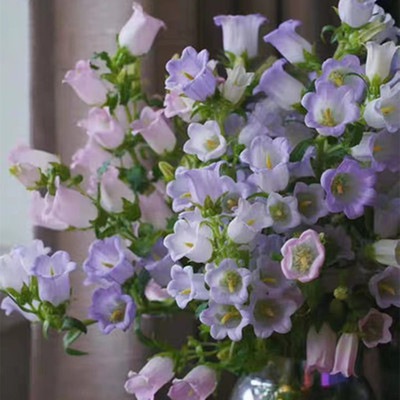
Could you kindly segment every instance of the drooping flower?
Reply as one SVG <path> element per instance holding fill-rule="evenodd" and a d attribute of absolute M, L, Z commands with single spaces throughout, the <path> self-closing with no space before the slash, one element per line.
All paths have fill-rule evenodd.
<path fill-rule="evenodd" d="M 379 84 L 383 82 L 390 74 L 391 64 L 394 56 L 396 52 L 400 47 L 400 46 L 396 46 L 395 42 L 390 41 L 383 44 L 379 44 L 371 41 L 366 44 L 367 51 L 366 68 L 366 74 L 370 82 L 375 82 Z"/>
<path fill-rule="evenodd" d="M 195 154 L 200 160 L 204 162 L 221 157 L 226 151 L 227 146 L 225 138 L 221 134 L 219 126 L 216 121 L 208 121 L 203 124 L 195 123 L 189 124 L 188 131 L 189 140 L 184 144 L 183 149 L 184 152 L 190 154 Z"/>
<path fill-rule="evenodd" d="M 289 196 L 283 197 L 276 193 L 270 193 L 267 202 L 267 206 L 269 214 L 273 220 L 273 224 L 272 226 L 276 233 L 280 233 L 284 232 L 289 229 L 293 228 L 299 225 L 301 221 L 301 217 L 298 211 L 298 205 L 296 197 Z"/>
<path fill-rule="evenodd" d="M 158 32 L 161 28 L 165 28 L 165 22 L 151 16 L 144 12 L 142 7 L 139 3 L 135 2 L 133 4 L 133 14 L 127 22 L 122 28 L 118 36 L 118 41 L 121 46 L 125 46 L 134 55 L 140 56 L 147 53 L 150 49 Z"/>
<path fill-rule="evenodd" d="M 349 376 L 355 375 L 355 363 L 357 356 L 359 340 L 356 333 L 343 333 L 340 337 L 336 346 L 335 355 L 335 359 L 333 369 L 331 374 L 335 374 L 340 373 L 346 377 L 351 377 Z"/>
<path fill-rule="evenodd" d="M 144 290 L 144 296 L 150 301 L 163 301 L 171 298 L 167 291 L 167 289 L 158 284 L 154 279 L 150 279 L 146 285 L 145 289 Z"/>
<path fill-rule="evenodd" d="M 217 376 L 215 370 L 209 367 L 203 365 L 199 365 L 194 368 L 182 379 L 174 379 L 167 395 L 173 400 L 205 400 L 214 392 L 217 385 Z"/>
<path fill-rule="evenodd" d="M 229 52 L 241 57 L 245 52 L 249 58 L 254 58 L 258 52 L 258 35 L 261 24 L 265 22 L 266 18 L 259 14 L 251 14 L 247 15 L 221 15 L 213 17 L 215 25 L 222 27 L 223 35 L 223 50 Z"/>
<path fill-rule="evenodd" d="M 305 61 L 304 54 L 305 52 L 312 53 L 312 45 L 305 39 L 296 32 L 296 28 L 300 26 L 301 22 L 297 20 L 290 19 L 280 24 L 278 28 L 266 35 L 263 39 L 266 42 L 272 44 L 290 63 L 299 63 Z"/>
<path fill-rule="evenodd" d="M 349 158 L 345 158 L 339 166 L 335 169 L 329 169 L 324 172 L 321 177 L 321 184 L 327 194 L 326 203 L 329 211 L 335 213 L 343 211 L 349 219 L 355 219 L 364 214 L 364 205 L 372 205 L 376 193 L 373 187 L 375 183 L 375 173 L 370 169 L 366 168 L 362 168 L 358 162 Z"/>
<path fill-rule="evenodd" d="M 382 271 L 378 273 L 371 278 L 369 282 L 369 292 L 373 295 L 378 306 L 383 309 L 387 308 L 393 305 L 400 308 L 400 269 L 395 267 L 389 266 Z"/>
<path fill-rule="evenodd" d="M 369 348 L 375 347 L 380 343 L 389 343 L 392 339 L 392 335 L 389 330 L 390 326 L 391 326 L 393 321 L 392 317 L 387 314 L 379 312 L 379 311 L 373 308 L 369 310 L 368 314 L 358 321 L 358 326 L 360 331 L 362 335 L 362 340 L 365 345 Z"/>
<path fill-rule="evenodd" d="M 248 296 L 247 288 L 251 281 L 251 274 L 249 270 L 245 268 L 239 268 L 233 259 L 226 258 L 222 260 L 218 266 L 211 264 L 206 265 L 205 281 L 210 288 L 210 298 L 219 304 L 242 304 L 247 300 Z"/>
<path fill-rule="evenodd" d="M 68 83 L 74 90 L 77 95 L 88 105 L 102 105 L 106 100 L 107 94 L 107 90 L 105 86 L 98 76 L 94 69 L 92 69 L 89 60 L 81 60 L 76 63 L 74 70 L 69 70 L 64 77 L 63 83 Z"/>
<path fill-rule="evenodd" d="M 308 127 L 317 129 L 318 133 L 324 136 L 333 136 L 337 137 L 343 134 L 347 124 L 355 121 L 359 118 L 360 110 L 354 99 L 353 91 L 350 87 L 344 86 L 336 87 L 332 82 L 322 81 L 316 85 L 316 92 L 309 92 L 302 99 L 301 104 L 307 109 L 307 113 L 305 117 L 305 123 Z"/>
<path fill-rule="evenodd" d="M 400 240 L 396 239 L 397 240 L 383 239 L 376 242 L 372 245 L 372 255 L 373 259 L 380 263 L 385 265 L 392 266 L 400 267 Z"/>
<path fill-rule="evenodd" d="M 282 270 L 285 276 L 289 279 L 296 279 L 302 282 L 308 282 L 317 278 L 325 259 L 325 249 L 321 242 L 317 233 L 313 230 L 309 229 L 302 233 L 299 238 L 292 238 L 285 242 L 281 250 L 283 257 L 281 264 Z"/>
<path fill-rule="evenodd" d="M 354 28 L 359 27 L 367 23 L 370 19 L 372 15 L 376 0 L 340 0 L 338 6 L 338 10 L 341 21 Z"/>
<path fill-rule="evenodd" d="M 40 321 L 36 314 L 33 312 L 35 307 L 36 309 L 40 303 L 36 300 L 33 300 L 32 304 L 33 306 L 33 310 L 32 307 L 28 304 L 24 304 L 23 306 L 25 310 L 32 310 L 32 312 L 25 311 L 20 308 L 10 297 L 5 297 L 2 301 L 0 307 L 5 313 L 6 316 L 9 316 L 11 313 L 16 312 L 23 316 L 26 319 L 31 322 L 38 322 Z"/>
<path fill-rule="evenodd" d="M 229 101 L 234 104 L 238 103 L 242 97 L 247 87 L 252 81 L 255 73 L 247 73 L 245 69 L 242 65 L 235 65 L 234 69 L 227 69 L 227 77 L 226 81 L 222 83 L 219 87 L 223 97 Z"/>
<path fill-rule="evenodd" d="M 69 254 L 63 251 L 57 251 L 52 256 L 42 255 L 37 257 L 31 270 L 31 274 L 37 277 L 39 298 L 43 301 L 47 301 L 57 306 L 70 298 L 70 294 L 69 273 L 76 268 L 76 263 L 70 261 L 70 257 Z"/>
<path fill-rule="evenodd" d="M 175 264 L 171 270 L 171 280 L 167 287 L 168 294 L 172 297 L 174 297 L 177 304 L 180 308 L 184 309 L 189 302 L 194 299 L 203 300 L 207 300 L 209 296 L 204 284 L 204 274 L 198 273 L 193 273 L 193 266 L 187 266 L 183 268 L 179 265 Z"/>
<path fill-rule="evenodd" d="M 173 378 L 174 374 L 173 370 L 174 364 L 172 358 L 165 356 L 155 356 L 149 360 L 145 366 L 137 373 L 132 371 L 128 372 L 128 379 L 125 384 L 125 389 L 127 392 L 136 396 L 137 400 L 154 400 L 154 396 L 160 388 Z"/>
<path fill-rule="evenodd" d="M 118 329 L 127 330 L 133 321 L 136 310 L 135 304 L 130 296 L 122 293 L 121 286 L 114 284 L 106 288 L 99 288 L 95 290 L 92 296 L 92 303 L 89 309 L 88 317 L 98 322 L 100 330 L 105 334 L 109 334 L 114 329 Z"/>
<path fill-rule="evenodd" d="M 261 92 L 265 93 L 270 98 L 278 104 L 282 108 L 285 110 L 293 110 L 292 105 L 299 103 L 301 99 L 302 92 L 305 88 L 303 84 L 284 71 L 283 67 L 286 62 L 284 59 L 279 59 L 273 63 L 271 67 L 266 70 L 261 77 L 258 85 L 254 88 L 253 93 L 254 94 Z"/>
<path fill-rule="evenodd" d="M 84 284 L 97 283 L 108 285 L 115 283 L 121 285 L 134 274 L 134 268 L 133 263 L 135 255 L 124 245 L 120 236 L 117 235 L 94 241 L 90 246 L 88 258 L 83 262 L 83 268 L 87 276 Z"/>
<path fill-rule="evenodd" d="M 172 89 L 176 88 L 182 90 L 183 93 L 193 100 L 205 100 L 206 98 L 214 93 L 216 86 L 216 80 L 211 69 L 207 65 L 209 58 L 209 53 L 205 49 L 198 53 L 194 48 L 189 46 L 183 50 L 181 58 L 177 59 L 172 59 L 167 62 L 166 68 L 170 76 L 166 79 L 166 85 L 167 89 Z"/>

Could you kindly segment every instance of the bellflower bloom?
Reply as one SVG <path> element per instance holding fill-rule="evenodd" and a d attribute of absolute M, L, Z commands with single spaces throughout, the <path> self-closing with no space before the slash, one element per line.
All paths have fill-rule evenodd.
<path fill-rule="evenodd" d="M 112 283 L 117 283 L 121 285 L 134 274 L 134 266 L 133 268 L 134 255 L 130 250 L 125 247 L 120 236 L 116 235 L 107 238 L 96 240 L 90 245 L 88 258 L 83 262 L 83 268 L 87 276 L 84 284 L 96 283 L 100 283 L 108 285 Z"/>
<path fill-rule="evenodd" d="M 251 274 L 249 270 L 245 268 L 239 268 L 234 260 L 226 258 L 222 260 L 218 266 L 209 263 L 206 267 L 205 281 L 210 288 L 210 298 L 219 304 L 242 304 L 247 300 L 248 296 L 247 288 L 251 281 Z"/>
<path fill-rule="evenodd" d="M 107 94 L 107 90 L 105 86 L 98 76 L 95 70 L 91 68 L 89 60 L 81 60 L 76 63 L 74 70 L 69 70 L 64 77 L 63 83 L 67 83 L 72 87 L 79 98 L 89 105 L 100 105 L 106 102 Z"/>
<path fill-rule="evenodd" d="M 392 266 L 400 267 L 400 240 L 396 239 L 397 240 L 383 239 L 376 242 L 372 245 L 372 255 L 375 260 L 380 263 L 385 265 Z"/>
<path fill-rule="evenodd" d="M 340 0 L 338 7 L 339 16 L 341 21 L 354 28 L 359 27 L 367 23 L 370 19 L 372 15 L 376 0 Z"/>
<path fill-rule="evenodd" d="M 298 204 L 298 209 L 301 215 L 303 222 L 307 224 L 312 225 L 316 223 L 318 219 L 324 217 L 328 214 L 328 210 L 325 203 L 325 193 L 321 185 L 317 184 L 306 185 L 305 183 L 301 182 L 297 182 L 294 189 L 293 194 L 297 198 Z"/>
<path fill-rule="evenodd" d="M 258 52 L 258 40 L 259 28 L 266 20 L 266 18 L 259 14 L 251 14 L 247 15 L 220 15 L 214 17 L 214 22 L 216 26 L 221 26 L 223 35 L 223 45 L 224 51 L 232 53 L 239 57 L 246 53 L 249 58 L 254 58 Z"/>
<path fill-rule="evenodd" d="M 242 97 L 246 89 L 246 87 L 250 85 L 254 77 L 254 73 L 246 73 L 245 68 L 241 65 L 237 65 L 232 69 L 227 68 L 227 77 L 226 81 L 222 83 L 219 87 L 223 97 L 229 101 L 234 104 L 238 103 Z"/>
<path fill-rule="evenodd" d="M 309 146 L 304 153 L 303 158 L 299 161 L 294 162 L 290 162 L 288 168 L 289 168 L 290 178 L 312 177 L 316 177 L 311 163 L 311 159 L 314 159 L 316 156 L 315 146 Z"/>
<path fill-rule="evenodd" d="M 261 77 L 258 85 L 253 89 L 253 95 L 262 92 L 274 101 L 282 108 L 285 110 L 292 110 L 292 105 L 300 102 L 302 96 L 302 92 L 305 88 L 303 84 L 284 71 L 283 66 L 286 62 L 284 59 L 279 59 L 273 63 L 271 67 L 266 70 Z"/>
<path fill-rule="evenodd" d="M 292 326 L 290 316 L 298 309 L 297 305 L 293 300 L 282 297 L 280 295 L 274 296 L 266 294 L 265 291 L 258 287 L 252 291 L 250 298 L 249 312 L 250 314 L 250 322 L 253 326 L 255 335 L 260 338 L 268 338 L 274 331 L 282 334 L 289 332 Z"/>
<path fill-rule="evenodd" d="M 42 301 L 47 301 L 57 306 L 70 298 L 70 294 L 69 273 L 76 268 L 76 263 L 70 261 L 69 254 L 63 251 L 58 251 L 51 256 L 43 255 L 37 257 L 31 270 L 32 274 L 37 277 L 39 296 Z"/>
<path fill-rule="evenodd" d="M 141 112 L 140 119 L 135 121 L 131 125 L 133 135 L 140 133 L 149 146 L 158 154 L 162 154 L 166 151 L 168 152 L 174 149 L 176 142 L 175 135 L 163 117 L 164 110 L 163 109 L 156 111 L 149 107 L 144 107 Z"/>
<path fill-rule="evenodd" d="M 393 305 L 400 308 L 400 269 L 395 267 L 386 267 L 386 268 L 372 277 L 369 282 L 369 290 L 372 296 L 374 297 L 377 304 L 380 308 L 385 309 Z"/>
<path fill-rule="evenodd" d="M 95 290 L 92 296 L 92 302 L 88 314 L 90 318 L 98 322 L 100 330 L 105 334 L 109 334 L 114 329 L 118 329 L 127 330 L 133 321 L 135 316 L 136 308 L 132 299 L 129 295 L 123 294 L 120 285 L 115 284 L 106 288 L 99 288 Z"/>
<path fill-rule="evenodd" d="M 317 278 L 325 259 L 325 249 L 321 242 L 317 233 L 313 230 L 309 229 L 302 233 L 299 238 L 292 238 L 285 242 L 281 250 L 283 257 L 281 264 L 282 270 L 285 276 L 289 279 L 296 279 L 302 282 L 308 282 Z"/>
<path fill-rule="evenodd" d="M 353 333 L 343 333 L 340 337 L 336 346 L 335 355 L 335 359 L 333 369 L 331 372 L 332 375 L 340 373 L 346 377 L 349 377 L 355 375 L 355 364 L 357 356 L 358 348 L 358 339 L 357 334 Z"/>
<path fill-rule="evenodd" d="M 203 50 L 198 53 L 194 48 L 189 46 L 183 50 L 181 58 L 177 59 L 172 59 L 167 62 L 166 68 L 170 76 L 166 79 L 166 89 L 180 88 L 186 96 L 194 100 L 205 100 L 206 98 L 214 93 L 216 86 L 216 80 L 211 69 L 207 65 L 209 58 L 209 54 L 207 50 Z"/>
<path fill-rule="evenodd" d="M 206 162 L 221 157 L 226 151 L 227 146 L 225 138 L 221 134 L 220 127 L 216 121 L 208 121 L 203 124 L 197 123 L 193 123 L 189 125 L 187 133 L 188 133 L 189 139 L 183 146 L 183 151 L 188 154 L 195 154 L 201 161 Z"/>
<path fill-rule="evenodd" d="M 165 197 L 164 193 L 161 192 L 160 188 L 156 188 L 149 194 L 139 194 L 138 198 L 139 202 L 139 206 L 141 213 L 141 221 L 152 224 L 155 229 L 165 229 L 167 223 L 167 219 L 172 216 L 171 210 L 166 203 Z"/>
<path fill-rule="evenodd" d="M 312 45 L 305 39 L 296 32 L 296 28 L 300 26 L 301 22 L 297 20 L 290 19 L 280 24 L 278 28 L 266 35 L 263 39 L 265 42 L 269 43 L 273 46 L 291 63 L 299 63 L 305 61 L 304 52 L 312 53 Z"/>
<path fill-rule="evenodd" d="M 20 292 L 24 284 L 29 285 L 30 280 L 28 275 L 28 271 L 23 266 L 19 257 L 11 252 L 10 254 L 5 254 L 0 257 L 0 290 L 7 290 L 7 288 L 10 288 Z"/>
<path fill-rule="evenodd" d="M 290 229 L 298 226 L 301 221 L 301 217 L 298 211 L 298 203 L 296 198 L 291 196 L 283 197 L 276 193 L 270 193 L 267 202 L 267 206 L 269 214 L 273 221 L 273 229 L 278 233 L 282 233 Z"/>
<path fill-rule="evenodd" d="M 243 307 L 236 305 L 229 305 L 219 304 L 210 299 L 208 306 L 208 308 L 202 311 L 199 317 L 202 323 L 211 327 L 210 332 L 211 336 L 216 340 L 221 340 L 228 336 L 233 341 L 240 341 L 242 338 L 242 329 L 249 324 L 248 312 L 243 309 Z"/>
<path fill-rule="evenodd" d="M 386 195 L 382 194 L 378 194 L 374 206 L 374 233 L 378 235 L 382 238 L 387 238 L 394 237 L 398 234 L 400 227 L 400 197 L 392 198 Z"/>
<path fill-rule="evenodd" d="M 193 273 L 193 266 L 187 266 L 183 268 L 179 265 L 175 264 L 171 270 L 171 278 L 172 278 L 167 287 L 168 294 L 172 297 L 174 297 L 177 304 L 183 310 L 189 302 L 194 299 L 203 300 L 207 300 L 209 296 L 204 284 L 204 275 L 200 273 Z"/>
<path fill-rule="evenodd" d="M 20 245 L 13 247 L 13 248 L 10 254 L 12 256 L 16 256 L 26 271 L 30 274 L 31 268 L 32 268 L 37 257 L 39 256 L 48 254 L 52 249 L 49 247 L 45 247 L 43 241 L 35 239 L 30 244 L 26 245 Z"/>
<path fill-rule="evenodd" d="M 122 28 L 118 35 L 118 39 L 120 46 L 125 46 L 129 50 L 131 54 L 138 56 L 148 53 L 159 30 L 166 27 L 164 22 L 145 13 L 142 7 L 139 3 L 135 2 L 133 4 L 133 14 L 127 22 Z"/>
<path fill-rule="evenodd" d="M 11 313 L 16 312 L 20 314 L 26 319 L 31 322 L 38 322 L 40 321 L 38 317 L 33 313 L 24 311 L 9 297 L 5 297 L 2 301 L 0 307 L 5 313 L 8 317 Z M 32 302 L 34 307 L 37 308 L 40 303 L 35 300 Z M 24 308 L 27 309 L 32 310 L 31 306 L 25 303 Z"/>
<path fill-rule="evenodd" d="M 375 183 L 375 173 L 370 169 L 361 167 L 358 162 L 349 158 L 345 158 L 339 166 L 335 169 L 326 170 L 321 177 L 321 184 L 327 194 L 326 203 L 329 211 L 335 213 L 343 211 L 349 219 L 355 219 L 364 214 L 364 205 L 372 205 L 376 193 L 373 187 Z"/>
<path fill-rule="evenodd" d="M 318 133 L 324 136 L 333 136 L 337 137 L 343 134 L 347 124 L 355 121 L 359 118 L 360 110 L 354 99 L 353 91 L 350 87 L 344 86 L 337 87 L 331 82 L 320 82 L 316 87 L 316 93 L 309 92 L 302 99 L 301 103 L 308 111 L 305 118 L 305 123 L 308 127 L 317 129 Z"/>
<path fill-rule="evenodd" d="M 228 225 L 227 233 L 231 240 L 236 243 L 247 243 L 253 240 L 257 233 L 261 232 L 262 229 L 272 225 L 272 219 L 268 214 L 266 205 L 260 202 L 256 202 L 252 204 L 243 199 L 239 199 L 239 203 L 238 207 L 235 211 L 235 217 Z"/>
<path fill-rule="evenodd" d="M 168 118 L 179 115 L 180 118 L 186 122 L 195 122 L 199 119 L 198 115 L 191 116 L 192 111 L 195 100 L 189 98 L 184 95 L 179 88 L 173 88 L 165 95 L 164 106 L 164 115 Z"/>
<path fill-rule="evenodd" d="M 389 76 L 390 72 L 391 64 L 394 56 L 396 52 L 400 47 L 400 46 L 396 46 L 395 42 L 390 41 L 383 44 L 379 44 L 374 42 L 368 42 L 366 45 L 367 50 L 366 69 L 366 74 L 370 82 L 376 82 L 381 83 Z"/>
<path fill-rule="evenodd" d="M 169 389 L 168 396 L 173 400 L 186 400 L 190 398 L 192 400 L 205 400 L 215 391 L 217 384 L 217 376 L 215 370 L 209 367 L 202 365 L 198 365 L 193 369 L 182 379 L 174 379 L 171 388 Z"/>
<path fill-rule="evenodd" d="M 146 285 L 144 292 L 145 297 L 150 301 L 157 301 L 161 302 L 167 299 L 171 298 L 167 291 L 167 289 L 159 285 L 154 279 L 150 279 Z"/>
<path fill-rule="evenodd" d="M 395 26 L 395 21 L 391 15 L 385 11 L 381 6 L 375 5 L 373 10 L 373 14 L 369 22 L 371 23 L 375 23 L 377 22 L 383 25 L 382 29 L 375 35 L 370 39 L 373 41 L 380 44 L 388 39 L 392 41 L 397 42 L 400 34 L 399 28 Z"/>
<path fill-rule="evenodd" d="M 389 330 L 390 326 L 391 326 L 393 321 L 392 317 L 387 314 L 379 312 L 379 311 L 373 308 L 362 318 L 358 322 L 358 326 L 360 331 L 362 335 L 362 340 L 366 346 L 366 347 L 371 348 L 376 347 L 380 343 L 389 343 L 392 339 L 392 335 Z"/>
<path fill-rule="evenodd" d="M 329 373 L 333 369 L 335 355 L 336 341 L 336 335 L 327 323 L 324 322 L 318 333 L 313 325 L 309 330 L 307 336 L 307 354 L 306 369 L 310 372 L 316 369 L 320 372 L 325 372 Z"/>
<path fill-rule="evenodd" d="M 384 169 L 388 169 L 393 172 L 400 171 L 400 160 L 399 156 L 400 142 L 400 130 L 396 132 L 388 132 L 386 129 L 373 135 L 370 139 L 369 146 L 372 157 L 371 167 L 376 171 L 383 171 Z"/>

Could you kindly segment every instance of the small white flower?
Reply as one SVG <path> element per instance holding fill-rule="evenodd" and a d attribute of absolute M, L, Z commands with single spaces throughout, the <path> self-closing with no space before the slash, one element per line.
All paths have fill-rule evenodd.
<path fill-rule="evenodd" d="M 396 46 L 394 42 L 390 41 L 383 44 L 378 44 L 374 42 L 368 42 L 366 45 L 367 51 L 366 70 L 366 74 L 370 81 L 377 80 L 381 83 L 389 76 L 392 60 L 397 50 L 400 49 L 400 46 Z"/>
<path fill-rule="evenodd" d="M 235 104 L 240 100 L 247 86 L 252 82 L 255 73 L 247 73 L 244 67 L 240 65 L 236 65 L 233 69 L 227 69 L 227 77 L 226 81 L 221 84 L 219 88 L 224 98 Z"/>

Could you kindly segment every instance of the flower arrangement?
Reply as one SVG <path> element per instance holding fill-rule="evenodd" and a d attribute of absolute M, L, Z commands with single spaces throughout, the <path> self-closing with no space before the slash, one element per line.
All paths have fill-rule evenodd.
<path fill-rule="evenodd" d="M 210 59 L 208 51 L 187 47 L 167 63 L 166 98 L 149 97 L 141 87 L 141 62 L 164 23 L 146 14 L 135 2 L 133 15 L 119 33 L 115 54 L 95 53 L 90 60 L 79 60 L 63 79 L 90 108 L 87 117 L 77 124 L 89 135 L 85 146 L 77 150 L 68 166 L 58 156 L 20 145 L 10 153 L 11 173 L 32 192 L 31 215 L 34 224 L 56 230 L 93 230 L 96 236 L 82 267 L 86 275 L 85 285 L 95 284 L 87 320 L 79 320 L 67 314 L 71 295 L 69 275 L 77 266 L 63 250 L 52 253 L 39 239 L 27 246 L 17 246 L 0 258 L 0 290 L 7 294 L 0 307 L 8 314 L 15 311 L 42 325 L 45 336 L 49 328 L 65 332 L 64 347 L 68 354 L 85 355 L 72 344 L 93 323 L 106 335 L 115 329 L 126 330 L 133 324 L 138 337 L 158 351 L 139 372 L 130 372 L 124 388 L 141 400 L 151 400 L 159 389 L 172 380 L 168 394 L 171 399 L 205 399 L 215 391 L 218 378 L 223 369 L 240 375 L 262 369 L 270 358 L 277 355 L 306 359 L 307 370 L 354 375 L 359 349 L 390 342 L 399 320 L 396 307 L 400 307 L 400 179 L 400 46 L 396 45 L 399 33 L 392 18 L 371 0 L 340 0 L 337 11 L 342 24 L 323 28 L 323 36 L 329 33 L 336 50 L 333 56 L 321 63 L 312 45 L 295 31 L 301 22 L 289 19 L 264 37 L 283 57 L 263 60 L 257 55 L 259 27 L 267 21 L 262 15 L 216 16 L 213 22 L 222 29 L 224 52 L 218 60 Z M 144 335 L 140 328 L 142 315 L 188 312 L 198 321 L 198 331 L 180 350 Z"/>

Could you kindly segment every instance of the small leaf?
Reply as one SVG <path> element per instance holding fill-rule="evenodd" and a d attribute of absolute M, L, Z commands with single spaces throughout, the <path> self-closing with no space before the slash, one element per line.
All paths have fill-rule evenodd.
<path fill-rule="evenodd" d="M 87 333 L 87 328 L 85 324 L 81 321 L 75 318 L 66 316 L 63 320 L 61 329 L 64 330 L 69 330 L 76 329 L 80 331 L 80 332 Z"/>
<path fill-rule="evenodd" d="M 79 356 L 88 354 L 88 353 L 78 350 L 70 348 L 70 345 L 78 339 L 82 333 L 80 330 L 76 329 L 72 329 L 65 334 L 63 338 L 63 345 L 64 349 L 67 354 L 72 355 Z"/>
<path fill-rule="evenodd" d="M 205 310 L 207 308 L 208 304 L 209 303 L 205 302 L 201 304 L 196 308 L 195 313 L 196 318 L 199 318 L 199 316 L 203 310 Z"/>
<path fill-rule="evenodd" d="M 301 161 L 308 147 L 309 147 L 314 144 L 314 139 L 310 138 L 302 141 L 294 148 L 290 155 L 290 162 L 292 162 Z"/>

